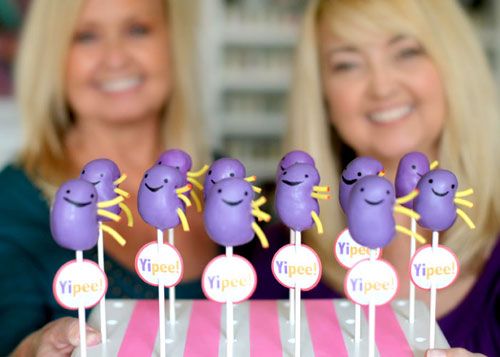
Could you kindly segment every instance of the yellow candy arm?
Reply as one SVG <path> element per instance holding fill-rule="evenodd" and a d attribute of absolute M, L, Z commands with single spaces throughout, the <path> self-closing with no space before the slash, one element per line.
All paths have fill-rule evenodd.
<path fill-rule="evenodd" d="M 469 227 L 470 229 L 474 229 L 476 228 L 474 223 L 473 222 L 468 216 L 465 212 L 458 208 L 457 209 L 457 213 L 465 222 Z"/>
<path fill-rule="evenodd" d="M 313 220 L 315 223 L 317 230 L 318 234 L 323 234 L 323 226 L 321 221 L 319 217 L 316 213 L 315 211 L 311 211 L 311 216 Z"/>
<path fill-rule="evenodd" d="M 313 186 L 313 191 L 320 192 L 330 192 L 330 186 L 326 185 L 328 186 Z"/>
<path fill-rule="evenodd" d="M 124 172 L 118 179 L 113 182 L 114 185 L 118 185 L 122 183 L 127 179 L 127 176 Z"/>
<path fill-rule="evenodd" d="M 420 215 L 416 212 L 412 210 L 405 207 L 399 205 L 395 205 L 394 207 L 394 211 L 397 212 L 398 212 L 407 216 L 416 219 L 414 220 L 418 220 L 420 219 Z"/>
<path fill-rule="evenodd" d="M 439 163 L 437 160 L 434 160 L 430 165 L 430 170 L 433 170 L 438 167 Z"/>
<path fill-rule="evenodd" d="M 454 201 L 457 204 L 465 206 L 469 208 L 471 208 L 475 205 L 472 202 L 464 199 L 459 198 L 455 198 Z"/>
<path fill-rule="evenodd" d="M 248 182 L 255 182 L 256 180 L 256 176 L 254 175 L 250 175 L 252 176 L 245 177 L 244 180 Z"/>
<path fill-rule="evenodd" d="M 203 187 L 195 178 L 189 177 L 186 179 L 195 186 L 201 191 L 203 191 L 204 188 Z"/>
<path fill-rule="evenodd" d="M 111 200 L 98 202 L 97 205 L 98 208 L 106 208 L 111 207 L 117 205 L 123 201 L 124 201 L 124 198 L 121 196 L 116 196 L 115 198 Z"/>
<path fill-rule="evenodd" d="M 129 227 L 133 227 L 134 223 L 133 217 L 131 212 L 127 205 L 123 202 L 119 204 L 119 206 L 125 214 L 127 218 L 127 223 Z"/>
<path fill-rule="evenodd" d="M 384 177 L 385 175 L 385 171 L 383 170 L 379 172 L 378 175 L 380 177 Z"/>
<path fill-rule="evenodd" d="M 404 196 L 397 198 L 396 201 L 397 204 L 404 204 L 411 201 L 412 200 L 419 194 L 419 190 L 418 189 L 414 189 L 408 194 Z"/>
<path fill-rule="evenodd" d="M 202 168 L 197 171 L 193 172 L 188 172 L 187 175 L 189 177 L 198 177 L 202 175 L 208 170 L 209 166 L 205 164 Z"/>
<path fill-rule="evenodd" d="M 266 222 L 268 222 L 271 220 L 271 216 L 265 212 L 262 211 L 258 209 L 255 209 L 251 211 L 252 215 L 256 217 L 260 220 L 262 220 Z"/>
<path fill-rule="evenodd" d="M 177 194 L 178 198 L 182 200 L 186 205 L 188 207 L 190 207 L 192 205 L 190 200 L 185 195 L 181 194 Z"/>
<path fill-rule="evenodd" d="M 110 235 L 122 246 L 123 246 L 126 244 L 126 240 L 115 230 L 107 225 L 101 224 L 101 226 L 102 230 Z"/>
<path fill-rule="evenodd" d="M 108 218 L 116 222 L 120 221 L 121 217 L 120 216 L 113 213 L 105 210 L 103 209 L 98 209 L 97 212 L 98 215 Z"/>
<path fill-rule="evenodd" d="M 178 194 L 182 194 L 191 190 L 192 189 L 192 185 L 190 184 L 186 184 L 186 185 L 175 190 L 176 193 Z"/>
<path fill-rule="evenodd" d="M 181 221 L 182 225 L 184 231 L 190 231 L 190 228 L 186 217 L 182 209 L 178 208 L 177 209 L 177 213 Z"/>
<path fill-rule="evenodd" d="M 313 192 L 311 194 L 312 199 L 313 198 L 314 198 L 322 200 L 326 200 L 331 199 L 331 196 L 327 194 L 324 194 Z"/>
<path fill-rule="evenodd" d="M 252 227 L 255 233 L 259 239 L 263 248 L 268 248 L 269 246 L 268 240 L 267 239 L 264 233 L 261 228 L 260 228 L 256 222 L 252 222 Z"/>
<path fill-rule="evenodd" d="M 267 199 L 263 196 L 261 196 L 261 197 L 254 201 L 252 201 L 251 206 L 253 208 L 257 208 L 263 205 L 267 202 Z"/>
<path fill-rule="evenodd" d="M 472 195 L 474 192 L 472 188 L 469 188 L 469 189 L 462 191 L 457 192 L 455 195 L 456 198 L 461 198 Z"/>
<path fill-rule="evenodd" d="M 262 191 L 263 190 L 259 187 L 252 185 L 252 190 L 257 193 L 260 194 Z"/>
<path fill-rule="evenodd" d="M 190 194 L 192 198 L 195 203 L 195 204 L 197 211 L 198 212 L 202 212 L 203 207 L 200 199 L 195 191 L 191 191 Z"/>
<path fill-rule="evenodd" d="M 405 227 L 398 225 L 395 226 L 396 231 L 407 235 L 415 238 L 419 243 L 424 244 L 426 243 L 426 239 L 416 232 L 414 233 Z"/>
<path fill-rule="evenodd" d="M 125 197 L 126 198 L 130 198 L 130 193 L 129 193 L 126 191 L 117 187 L 117 188 L 114 189 L 114 192 L 121 196 Z"/>

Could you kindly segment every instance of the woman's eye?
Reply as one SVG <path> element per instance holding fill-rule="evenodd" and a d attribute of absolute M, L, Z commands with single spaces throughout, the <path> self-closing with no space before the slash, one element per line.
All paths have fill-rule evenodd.
<path fill-rule="evenodd" d="M 81 32 L 77 32 L 74 37 L 74 41 L 78 43 L 89 43 L 94 41 L 98 38 L 97 34 L 91 31 L 79 31 Z"/>
<path fill-rule="evenodd" d="M 402 49 L 397 53 L 397 57 L 401 59 L 406 59 L 413 58 L 417 56 L 420 56 L 424 52 L 422 48 L 420 47 L 408 47 Z"/>
<path fill-rule="evenodd" d="M 128 31 L 130 35 L 137 36 L 142 36 L 148 34 L 150 30 L 149 29 L 147 26 L 146 26 L 138 24 L 134 25 L 131 25 Z"/>
<path fill-rule="evenodd" d="M 339 62 L 331 65 L 333 72 L 347 72 L 356 69 L 358 66 L 358 64 L 354 62 Z"/>

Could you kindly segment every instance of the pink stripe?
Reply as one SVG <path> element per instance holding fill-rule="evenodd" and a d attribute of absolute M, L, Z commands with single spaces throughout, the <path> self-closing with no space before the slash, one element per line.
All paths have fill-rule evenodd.
<path fill-rule="evenodd" d="M 269 300 L 254 300 L 250 302 L 250 356 L 262 357 L 263 356 L 283 356 L 283 352 L 281 342 L 279 322 L 278 305 L 277 301 Z"/>
<path fill-rule="evenodd" d="M 376 307 L 375 339 L 375 341 L 381 357 L 388 356 L 413 356 L 413 353 L 392 309 L 390 303 Z M 366 305 L 363 309 L 366 317 L 368 313 L 368 308 Z"/>
<path fill-rule="evenodd" d="M 218 356 L 219 352 L 219 348 L 221 323 L 221 305 L 222 304 L 206 300 L 194 300 L 192 306 L 191 317 L 187 333 L 186 342 L 186 348 L 184 354 L 185 357 L 196 356 Z"/>
<path fill-rule="evenodd" d="M 315 354 L 315 356 L 331 356 L 333 351 L 335 351 L 335 356 L 348 356 L 348 352 L 343 339 L 341 329 L 334 308 L 333 301 L 329 299 L 313 300 L 303 299 L 304 302 L 311 340 Z"/>
<path fill-rule="evenodd" d="M 131 356 L 151 356 L 154 350 L 154 346 L 159 327 L 159 317 L 158 300 L 138 300 L 135 305 L 134 310 L 131 317 L 119 351 L 118 356 L 126 357 Z"/>

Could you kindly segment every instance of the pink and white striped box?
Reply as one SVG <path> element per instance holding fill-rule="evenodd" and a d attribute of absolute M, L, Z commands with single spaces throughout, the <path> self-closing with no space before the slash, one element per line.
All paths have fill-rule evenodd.
<path fill-rule="evenodd" d="M 302 300 L 302 315 L 301 356 L 368 356 L 367 309 L 362 315 L 361 335 L 362 339 L 358 346 L 354 342 L 354 305 L 348 301 L 339 299 L 331 300 Z M 288 301 L 274 300 L 254 300 L 235 305 L 234 316 L 234 334 L 235 338 L 234 356 L 243 357 L 251 357 L 294 356 L 294 329 L 288 322 Z M 108 342 L 89 348 L 87 352 L 89 356 L 159 356 L 158 317 L 158 300 L 107 300 Z M 166 356 L 225 356 L 225 312 L 224 305 L 205 300 L 178 300 L 176 304 L 177 322 L 171 326 L 166 315 Z M 407 318 L 408 310 L 407 301 L 399 300 L 387 305 L 376 307 L 376 355 L 396 357 L 409 356 L 423 356 L 428 347 L 429 329 L 429 316 L 427 308 L 422 302 L 416 302 L 416 322 L 410 326 Z M 436 348 L 448 348 L 449 346 L 440 329 L 436 326 Z M 99 329 L 99 308 L 96 306 L 89 319 L 89 324 Z M 79 351 L 75 351 L 74 356 L 80 356 Z"/>

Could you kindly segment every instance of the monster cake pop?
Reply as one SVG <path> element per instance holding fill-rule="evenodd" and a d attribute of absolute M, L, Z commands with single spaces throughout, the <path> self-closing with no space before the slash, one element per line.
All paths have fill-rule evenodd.
<path fill-rule="evenodd" d="M 226 356 L 233 356 L 234 330 L 233 323 L 233 303 L 240 302 L 249 297 L 255 288 L 256 280 L 255 271 L 247 260 L 239 256 L 233 255 L 233 247 L 249 243 L 256 234 L 263 247 L 267 248 L 269 244 L 265 235 L 259 226 L 255 221 L 255 217 L 268 222 L 271 216 L 260 210 L 260 206 L 265 202 L 264 196 L 254 201 L 254 192 L 251 184 L 242 178 L 229 177 L 216 182 L 207 193 L 204 215 L 205 228 L 210 238 L 217 243 L 226 247 L 226 255 L 214 258 L 206 267 L 203 274 L 203 289 L 206 296 L 211 299 L 226 304 Z M 248 282 L 241 286 L 236 286 L 228 291 L 233 292 L 237 289 L 243 293 L 219 294 L 211 282 L 214 277 L 228 281 Z M 247 276 L 254 276 L 248 279 Z"/>
<path fill-rule="evenodd" d="M 294 150 L 289 152 L 283 156 L 279 163 L 276 172 L 276 176 L 275 178 L 277 182 L 282 173 L 287 169 L 294 164 L 301 163 L 307 164 L 315 166 L 315 162 L 313 158 L 307 153 L 303 151 L 299 150 Z"/>
<path fill-rule="evenodd" d="M 123 200 L 121 196 L 109 201 L 98 202 L 98 195 L 94 185 L 82 179 L 76 179 L 65 182 L 56 192 L 55 199 L 50 211 L 50 226 L 53 239 L 62 247 L 76 251 L 76 261 L 68 262 L 58 270 L 54 279 L 53 290 L 57 300 L 62 306 L 72 309 L 78 309 L 82 357 L 86 355 L 85 334 L 85 308 L 94 306 L 104 296 L 107 286 L 107 282 L 104 272 L 94 263 L 83 259 L 82 251 L 91 249 L 97 244 L 100 228 L 114 237 L 122 245 L 126 243 L 118 232 L 107 226 L 99 223 L 99 217 L 105 217 L 117 221 L 121 218 L 115 214 L 104 209 L 115 205 Z M 65 288 L 70 280 L 74 293 L 68 295 L 69 288 Z M 78 298 L 74 298 L 78 290 Z M 91 285 L 88 281 L 92 281 Z"/>
<path fill-rule="evenodd" d="M 138 210 L 144 221 L 157 229 L 156 259 L 162 259 L 160 254 L 164 250 L 168 250 L 177 262 L 182 266 L 182 260 L 174 246 L 173 228 L 181 224 L 185 232 L 189 230 L 189 225 L 184 211 L 186 206 L 191 206 L 191 202 L 184 194 L 192 188 L 191 184 L 187 183 L 180 170 L 173 167 L 162 165 L 156 165 L 146 171 L 140 185 L 138 195 Z M 165 356 L 165 332 L 164 309 L 164 296 L 165 278 L 162 276 L 157 278 L 159 295 L 160 346 L 160 355 Z M 169 307 L 171 324 L 175 324 L 175 286 L 180 280 L 182 272 L 179 272 L 169 286 Z M 150 243 L 138 252 L 136 262 L 141 261 L 140 255 L 149 251 L 148 247 L 154 243 Z M 163 233 L 164 229 L 169 229 L 169 244 L 163 244 Z M 141 277 L 145 274 L 136 263 L 136 269 Z"/>
<path fill-rule="evenodd" d="M 157 161 L 157 165 L 163 165 L 176 168 L 182 175 L 184 179 L 184 187 L 188 182 L 201 191 L 203 191 L 203 187 L 197 179 L 199 177 L 203 175 L 208 169 L 208 165 L 204 165 L 200 170 L 194 172 L 190 171 L 192 167 L 192 160 L 189 154 L 182 150 L 178 149 L 171 149 L 162 153 Z M 201 212 L 202 208 L 202 204 L 198 196 L 193 189 L 189 194 L 195 203 L 198 212 Z"/>
<path fill-rule="evenodd" d="M 420 215 L 419 225 L 425 228 L 433 231 L 432 236 L 432 243 L 431 247 L 423 247 L 416 252 L 410 264 L 412 280 L 415 281 L 413 267 L 416 266 L 415 261 L 420 259 L 430 250 L 430 259 L 423 259 L 428 269 L 433 265 L 443 260 L 443 257 L 448 257 L 458 269 L 458 261 L 452 252 L 447 253 L 447 248 L 439 246 L 439 231 L 447 230 L 455 223 L 457 216 L 460 216 L 471 229 L 475 229 L 475 225 L 465 212 L 456 206 L 463 205 L 470 208 L 473 207 L 473 203 L 462 198 L 473 194 L 473 190 L 469 189 L 462 191 L 458 191 L 458 181 L 455 175 L 451 171 L 440 169 L 436 169 L 425 174 L 417 184 L 417 188 L 420 192 L 414 201 L 414 208 Z M 430 311 L 429 348 L 434 348 L 435 334 L 436 290 L 438 289 L 434 276 L 430 282 Z M 459 272 L 455 269 L 451 275 L 451 279 L 438 288 L 444 288 L 450 285 L 456 277 Z M 417 284 L 420 288 L 425 288 L 421 285 Z"/>

